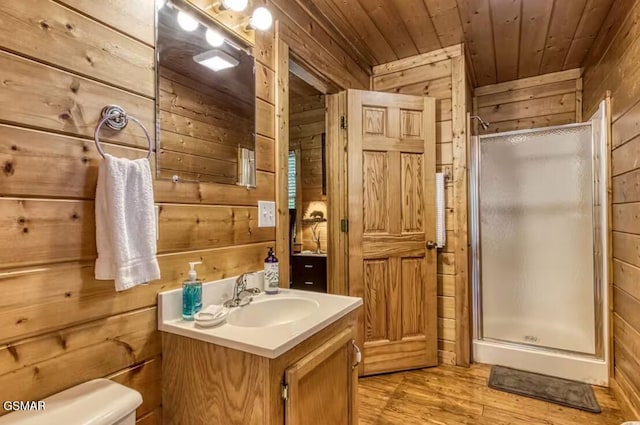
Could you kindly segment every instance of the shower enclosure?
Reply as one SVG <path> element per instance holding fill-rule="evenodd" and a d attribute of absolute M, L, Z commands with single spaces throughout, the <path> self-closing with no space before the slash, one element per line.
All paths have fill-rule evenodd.
<path fill-rule="evenodd" d="M 471 205 L 473 301 L 474 313 L 474 360 L 603 385 L 608 383 L 607 357 L 606 272 L 606 204 L 604 155 L 605 139 L 603 108 L 591 122 L 473 137 L 472 143 Z"/>

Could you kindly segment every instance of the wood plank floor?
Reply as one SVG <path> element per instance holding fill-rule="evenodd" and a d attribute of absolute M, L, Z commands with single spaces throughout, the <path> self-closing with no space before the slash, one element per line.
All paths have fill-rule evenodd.
<path fill-rule="evenodd" d="M 419 425 L 428 424 L 451 425 L 461 424 L 502 425 L 534 425 L 538 424 L 553 425 L 618 425 L 627 420 L 614 397 L 607 389 L 596 387 L 595 392 L 603 413 L 593 414 L 503 392 L 490 389 L 487 384 L 491 366 L 477 364 L 468 369 L 445 365 L 434 368 L 361 378 L 359 385 L 359 407 L 360 425 Z"/>

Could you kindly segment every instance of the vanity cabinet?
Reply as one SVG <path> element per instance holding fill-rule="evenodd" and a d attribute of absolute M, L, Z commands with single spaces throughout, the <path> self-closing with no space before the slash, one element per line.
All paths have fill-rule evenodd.
<path fill-rule="evenodd" d="M 357 382 L 357 361 L 354 363 L 354 350 L 357 350 L 351 329 L 347 328 L 338 333 L 325 343 L 285 370 L 284 378 L 285 388 L 285 425 L 304 425 L 312 423 L 323 424 L 357 424 L 356 408 L 350 404 L 356 400 Z"/>
<path fill-rule="evenodd" d="M 356 325 L 358 310 L 341 318 L 279 356 L 273 359 L 175 334 L 163 332 L 163 423 L 167 425 L 202 425 L 207 424 L 248 425 L 357 425 L 357 369 Z"/>

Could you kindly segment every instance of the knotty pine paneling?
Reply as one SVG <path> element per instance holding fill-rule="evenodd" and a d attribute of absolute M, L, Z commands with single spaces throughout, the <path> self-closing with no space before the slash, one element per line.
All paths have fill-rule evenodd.
<path fill-rule="evenodd" d="M 96 2 L 93 0 L 60 0 L 59 2 L 85 15 L 89 16 L 94 20 L 114 28 L 120 32 L 139 40 L 153 47 L 155 43 L 155 22 L 148 19 L 148 16 L 154 13 L 155 3 L 147 0 L 132 2 L 129 0 L 104 0 L 100 2 Z"/>
<path fill-rule="evenodd" d="M 536 1 L 518 0 L 501 1 L 497 0 L 402 0 L 351 1 L 337 0 L 301 0 L 304 4 L 317 9 L 330 20 L 334 27 L 347 38 L 348 43 L 356 48 L 362 61 L 369 65 L 379 66 L 392 61 L 415 57 L 419 54 L 426 55 L 437 49 L 444 50 L 459 43 L 465 42 L 469 65 L 473 70 L 473 82 L 480 86 L 580 67 L 592 45 L 601 48 L 594 40 L 599 32 L 606 31 L 620 21 L 604 19 L 609 9 L 630 0 L 540 0 Z M 615 15 L 621 22 L 624 13 Z"/>
<path fill-rule="evenodd" d="M 94 199 L 98 168 L 101 158 L 98 153 L 93 140 L 62 135 L 15 126 L 0 124 L 0 163 L 2 167 L 2 192 L 4 196 L 23 197 L 42 197 L 84 199 Z M 263 136 L 258 136 L 256 142 L 258 151 L 264 154 L 257 157 L 258 169 L 257 177 L 258 187 L 254 190 L 248 191 L 244 188 L 231 186 L 193 183 L 183 183 L 177 186 L 166 180 L 155 180 L 156 201 L 161 202 L 192 203 L 231 205 L 255 205 L 259 199 L 272 199 L 274 195 L 273 154 L 273 140 Z M 102 142 L 104 150 L 116 156 L 134 159 L 145 155 L 146 151 L 141 148 L 127 147 L 106 142 Z M 154 160 L 151 167 L 155 167 Z M 50 173 L 53 168 L 56 172 Z"/>
<path fill-rule="evenodd" d="M 91 323 L 93 329 L 86 330 L 102 337 L 95 340 L 80 336 L 77 346 L 70 343 L 67 348 L 67 342 L 72 336 L 62 335 L 51 340 L 52 344 L 65 347 L 63 353 L 12 371 L 0 376 L 2 398 L 20 400 L 41 399 L 60 390 L 86 381 L 87 377 L 106 376 L 145 360 L 159 355 L 161 351 L 161 340 L 156 321 L 157 312 L 155 306 L 146 309 L 111 317 L 102 321 Z M 113 321 L 122 322 L 111 326 Z M 83 345 L 86 340 L 90 345 Z"/>
<path fill-rule="evenodd" d="M 614 4 L 587 58 L 584 74 L 584 116 L 587 120 L 596 109 L 608 90 L 611 95 L 612 135 L 611 168 L 612 206 L 613 278 L 614 374 L 617 391 L 622 399 L 633 408 L 636 418 L 640 419 L 640 325 L 640 229 L 638 223 L 640 192 L 640 89 L 638 63 L 640 59 L 640 29 L 637 24 L 640 17 L 640 0 L 617 0 Z"/>
<path fill-rule="evenodd" d="M 162 279 L 119 293 L 114 293 L 112 281 L 95 281 L 92 261 L 69 262 L 16 269 L 7 269 L 0 272 L 0 287 L 5 295 L 0 302 L 0 324 L 2 330 L 0 343 L 16 346 L 26 338 L 57 330 L 120 313 L 156 305 L 156 293 L 178 287 L 187 275 L 183 263 L 198 259 L 204 263 L 199 268 L 199 275 L 202 279 L 210 281 L 238 275 L 247 269 L 256 270 L 261 267 L 267 248 L 274 243 L 268 242 L 222 248 L 161 254 L 158 258 Z"/>
<path fill-rule="evenodd" d="M 308 69 L 315 70 L 335 86 L 341 89 L 368 89 L 370 73 L 368 64 L 358 62 L 342 47 L 350 44 L 349 40 L 344 38 L 340 32 L 332 31 L 326 26 L 319 22 L 320 17 L 313 16 L 298 0 L 267 0 L 267 4 L 274 15 L 274 19 L 279 21 L 279 34 L 281 38 L 289 47 L 296 59 L 307 65 Z"/>
<path fill-rule="evenodd" d="M 330 75 L 339 66 L 361 81 L 361 70 L 368 66 L 379 67 L 391 62 L 401 62 L 447 49 L 460 43 L 466 43 L 468 65 L 472 70 L 472 83 L 480 86 L 581 67 L 589 49 L 602 49 L 596 38 L 599 33 L 608 32 L 625 16 L 623 6 L 633 0 L 542 0 L 536 1 L 514 0 L 507 1 L 491 0 L 378 0 L 374 1 L 314 0 L 271 0 L 290 19 L 301 24 L 286 29 L 287 35 L 300 51 L 304 52 L 305 60 L 312 57 L 318 58 Z M 610 8 L 623 10 L 612 19 L 604 19 Z M 308 40 L 309 36 L 319 41 L 320 46 Z"/>
<path fill-rule="evenodd" d="M 89 138 L 92 137 L 103 107 L 107 104 L 114 103 L 120 105 L 129 113 L 137 118 L 149 129 L 154 129 L 154 98 L 143 97 L 55 67 L 46 65 L 40 62 L 0 50 L 0 76 L 5 83 L 1 86 L 0 99 L 0 118 L 2 122 Z M 130 146 L 148 147 L 148 143 L 141 129 L 132 124 L 120 133 L 105 133 L 103 139 Z M 149 50 L 148 54 L 153 56 L 153 50 Z"/>
<path fill-rule="evenodd" d="M 108 378 L 113 380 L 123 385 L 133 388 L 141 393 L 143 401 L 136 411 L 137 419 L 151 413 L 161 405 L 161 395 L 162 383 L 161 379 L 162 373 L 162 360 L 159 355 L 153 358 L 145 361 L 132 367 L 108 376 Z"/>
<path fill-rule="evenodd" d="M 438 252 L 437 270 L 438 290 L 438 319 L 439 361 L 443 363 L 456 364 L 456 279 L 462 271 L 461 267 L 456 268 L 456 238 L 458 225 L 455 211 L 456 197 L 462 197 L 462 202 L 466 205 L 466 191 L 455 193 L 453 167 L 466 167 L 454 151 L 454 134 L 464 137 L 465 129 L 453 131 L 453 115 L 460 113 L 453 101 L 454 91 L 458 89 L 467 90 L 460 87 L 454 87 L 452 73 L 454 60 L 463 60 L 463 47 L 459 45 L 452 47 L 376 66 L 372 80 L 372 90 L 432 97 L 436 97 L 436 163 L 437 171 L 445 172 L 446 180 L 446 213 L 447 245 Z M 466 105 L 462 105 L 462 111 L 466 111 Z"/>
<path fill-rule="evenodd" d="M 490 123 L 488 131 L 478 127 L 479 134 L 495 133 L 560 125 L 581 121 L 582 108 L 580 102 L 582 95 L 580 75 L 580 69 L 549 74 L 475 88 L 474 107 L 474 113 Z"/>
<path fill-rule="evenodd" d="M 99 81 L 150 97 L 154 96 L 154 70 L 153 47 L 146 45 L 134 40 L 122 33 L 114 31 L 91 18 L 76 12 L 58 3 L 48 0 L 24 0 L 17 2 L 6 2 L 0 10 L 0 19 L 3 23 L 0 37 L 2 49 L 19 53 Z"/>
<path fill-rule="evenodd" d="M 0 34 L 0 211 L 0 238 L 5 242 L 0 250 L 0 381 L 0 397 L 9 400 L 37 400 L 87 380 L 105 376 L 141 391 L 144 401 L 137 412 L 140 424 L 161 424 L 161 343 L 156 321 L 157 292 L 178 287 L 184 279 L 188 261 L 203 260 L 199 275 L 209 281 L 260 269 L 267 247 L 274 245 L 275 230 L 256 228 L 256 201 L 274 200 L 275 68 L 273 53 L 274 31 L 256 35 L 257 170 L 257 189 L 208 183 L 174 183 L 157 178 L 154 183 L 156 203 L 160 205 L 159 262 L 163 279 L 116 294 L 112 281 L 95 281 L 93 274 L 95 251 L 94 204 L 97 170 L 101 159 L 91 138 L 103 105 L 116 102 L 142 121 L 152 134 L 155 125 L 154 26 L 154 0 L 127 2 L 112 0 L 98 3 L 84 0 L 30 1 L 3 3 L 0 8 L 3 24 Z M 147 142 L 134 123 L 121 133 L 102 132 L 103 148 L 111 154 L 132 159 L 146 155 Z"/>
<path fill-rule="evenodd" d="M 256 229 L 255 207 L 258 200 L 275 200 L 275 31 L 255 34 L 257 135 L 257 189 L 251 190 L 236 186 L 192 182 L 176 184 L 159 178 L 154 184 L 156 202 L 162 206 L 159 251 L 162 280 L 121 293 L 114 293 L 112 282 L 93 280 L 94 241 L 93 202 L 100 158 L 91 139 L 103 105 L 117 102 L 151 129 L 155 126 L 154 41 L 154 1 L 107 0 L 99 4 L 85 0 L 48 1 L 35 7 L 35 0 L 0 6 L 4 26 L 0 31 L 0 122 L 0 194 L 3 204 L 0 213 L 4 238 L 12 241 L 0 253 L 0 286 L 4 295 L 0 304 L 0 375 L 5 399 L 38 399 L 94 377 L 105 376 L 140 390 L 145 400 L 137 412 L 140 424 L 158 424 L 163 421 L 159 389 L 161 378 L 159 337 L 155 321 L 156 294 L 181 285 L 188 261 L 203 260 L 199 275 L 210 281 L 261 268 L 266 247 L 274 245 L 274 229 Z M 282 36 L 305 63 L 324 72 L 338 87 L 368 87 L 368 69 L 353 61 L 338 33 L 320 27 L 304 8 L 283 11 L 276 7 Z M 102 134 L 105 151 L 118 156 L 136 159 L 146 154 L 147 142 L 134 124 L 123 132 Z"/>

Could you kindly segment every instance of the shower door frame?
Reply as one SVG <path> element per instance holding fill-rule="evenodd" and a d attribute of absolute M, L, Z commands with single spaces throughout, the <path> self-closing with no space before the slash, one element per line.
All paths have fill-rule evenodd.
<path fill-rule="evenodd" d="M 606 166 L 605 146 L 601 146 L 594 134 L 594 121 L 587 122 L 522 130 L 471 136 L 469 171 L 470 233 L 470 250 L 472 302 L 472 341 L 486 341 L 543 353 L 557 353 L 599 360 L 608 361 L 605 345 L 605 318 L 603 291 L 607 277 L 605 261 L 602 248 L 604 240 L 601 229 L 602 220 L 606 219 L 601 212 L 601 204 L 607 201 L 601 192 L 602 186 L 601 177 Z M 592 131 L 592 143 L 593 211 L 594 278 L 594 306 L 595 354 L 583 353 L 555 348 L 491 338 L 483 337 L 480 231 L 480 208 L 479 191 L 481 164 L 480 151 L 481 140 L 501 136 L 505 136 L 529 134 L 558 129 L 565 129 L 575 127 L 590 127 Z"/>

